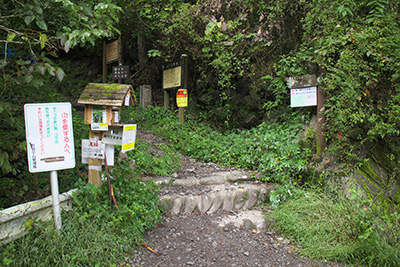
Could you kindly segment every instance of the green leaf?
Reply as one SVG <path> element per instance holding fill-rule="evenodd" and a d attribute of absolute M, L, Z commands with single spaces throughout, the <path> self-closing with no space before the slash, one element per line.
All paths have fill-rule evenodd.
<path fill-rule="evenodd" d="M 45 21 L 41 20 L 37 20 L 36 23 L 39 28 L 43 30 L 47 31 L 48 27 L 47 29 L 47 23 L 46 25 Z"/>
<path fill-rule="evenodd" d="M 16 34 L 14 33 L 9 32 L 7 38 L 7 42 L 10 42 L 15 38 Z"/>
<path fill-rule="evenodd" d="M 67 53 L 68 53 L 69 50 L 71 45 L 71 41 L 69 38 L 66 42 L 65 40 L 64 48 Z"/>
<path fill-rule="evenodd" d="M 29 232 L 32 228 L 33 222 L 34 224 L 33 220 L 29 219 L 24 223 L 24 225 Z"/>
<path fill-rule="evenodd" d="M 31 25 L 30 24 L 35 18 L 35 16 L 33 15 L 29 15 L 31 16 L 26 16 L 24 20 L 27 25 Z"/>
<path fill-rule="evenodd" d="M 39 72 L 43 75 L 45 74 L 45 67 L 43 65 L 39 65 L 38 68 Z"/>
<path fill-rule="evenodd" d="M 25 75 L 24 78 L 25 83 L 27 83 L 27 84 L 31 82 L 33 78 L 33 76 L 29 74 L 27 75 Z"/>
<path fill-rule="evenodd" d="M 64 71 L 60 68 L 58 68 L 56 74 L 57 79 L 61 82 L 63 79 L 65 75 Z"/>
<path fill-rule="evenodd" d="M 42 50 L 45 46 L 45 43 L 48 39 L 46 35 L 47 34 L 40 33 L 40 45 Z"/>
<path fill-rule="evenodd" d="M 43 11 L 41 7 L 40 6 L 37 6 L 33 9 L 35 9 L 36 13 L 42 15 L 43 13 Z"/>

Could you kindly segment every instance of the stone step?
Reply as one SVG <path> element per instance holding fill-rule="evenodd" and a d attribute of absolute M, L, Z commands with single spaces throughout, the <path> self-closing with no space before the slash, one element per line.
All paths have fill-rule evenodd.
<path fill-rule="evenodd" d="M 260 183 L 248 182 L 250 183 L 236 184 L 223 184 L 203 186 L 194 190 L 187 190 L 183 192 L 168 192 L 160 197 L 161 204 L 165 209 L 166 211 L 176 215 L 183 213 L 190 213 L 197 212 L 210 214 L 219 210 L 230 211 L 249 210 L 257 206 L 266 199 L 267 195 L 272 191 L 272 187 Z"/>
<path fill-rule="evenodd" d="M 177 186 L 182 186 L 189 187 L 199 185 L 213 185 L 229 183 L 240 181 L 248 181 L 252 180 L 252 172 L 246 171 L 240 171 L 234 170 L 236 171 L 215 172 L 205 176 L 200 177 L 192 176 L 188 176 L 183 178 L 167 177 L 161 177 L 154 179 L 151 177 L 144 177 L 143 180 L 153 180 L 157 184 L 171 184 Z"/>

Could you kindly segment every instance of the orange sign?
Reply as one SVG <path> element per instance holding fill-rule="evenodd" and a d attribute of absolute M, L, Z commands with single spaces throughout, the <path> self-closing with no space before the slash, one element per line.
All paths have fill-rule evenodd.
<path fill-rule="evenodd" d="M 188 100 L 187 89 L 179 89 L 177 92 L 176 102 L 178 107 L 187 107 L 188 103 Z"/>

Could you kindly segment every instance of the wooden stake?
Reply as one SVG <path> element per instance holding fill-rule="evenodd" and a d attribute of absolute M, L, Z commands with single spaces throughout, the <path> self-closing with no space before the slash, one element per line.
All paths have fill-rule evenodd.
<path fill-rule="evenodd" d="M 107 43 L 106 40 L 103 40 L 103 64 L 102 68 L 103 70 L 103 74 L 102 72 L 103 76 L 102 79 L 103 83 L 106 83 L 107 79 L 107 70 L 106 53 L 106 47 Z"/>
<path fill-rule="evenodd" d="M 164 107 L 165 109 L 169 109 L 170 103 L 170 99 L 169 101 L 170 95 L 170 94 L 168 90 L 164 90 Z"/>
<path fill-rule="evenodd" d="M 317 156 L 321 156 L 324 150 L 325 146 L 325 137 L 324 126 L 326 119 L 326 115 L 325 117 L 324 110 L 325 100 L 323 91 L 319 85 L 317 88 L 317 141 L 317 153 L 316 151 Z"/>
<path fill-rule="evenodd" d="M 88 183 L 92 184 L 97 187 L 101 187 L 101 180 L 100 173 L 102 169 L 102 161 L 101 159 L 89 158 L 89 164 L 88 169 L 89 167 L 88 179 Z M 102 137 L 102 132 L 89 130 L 89 139 L 94 139 L 97 137 L 100 141 Z"/>

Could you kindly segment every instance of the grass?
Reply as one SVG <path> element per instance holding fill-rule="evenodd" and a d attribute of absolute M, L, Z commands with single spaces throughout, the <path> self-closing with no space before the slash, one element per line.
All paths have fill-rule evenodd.
<path fill-rule="evenodd" d="M 0 266 L 118 266 L 143 240 L 145 230 L 153 228 L 161 219 L 162 210 L 158 205 L 158 193 L 159 189 L 154 183 L 141 181 L 139 178 L 141 174 L 154 175 L 169 175 L 176 171 L 180 166 L 179 160 L 181 156 L 165 145 L 154 146 L 138 141 L 136 149 L 128 152 L 129 159 L 135 159 L 137 165 L 133 171 L 129 166 L 128 161 L 111 168 L 110 174 L 118 209 L 110 205 L 107 183 L 103 183 L 102 188 L 97 188 L 80 180 L 76 185 L 80 189 L 74 196 L 73 210 L 67 213 L 62 213 L 63 225 L 60 236 L 55 233 L 52 221 L 46 222 L 35 222 L 29 219 L 25 226 L 31 230 L 29 234 L 13 242 L 0 247 Z M 158 153 L 146 153 L 149 151 L 155 151 Z"/>
<path fill-rule="evenodd" d="M 277 229 L 293 239 L 301 245 L 300 253 L 306 256 L 320 259 L 341 261 L 353 264 L 358 264 L 370 266 L 400 266 L 400 223 L 398 214 L 392 214 L 393 218 L 385 218 L 380 214 L 375 213 L 369 206 L 367 201 L 363 201 L 358 198 L 334 200 L 324 194 L 311 190 L 295 189 L 297 196 L 279 204 L 274 210 L 272 214 Z"/>

